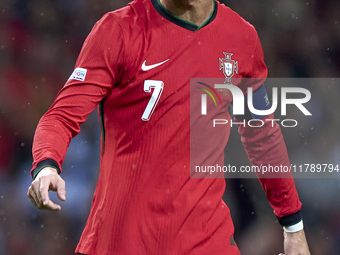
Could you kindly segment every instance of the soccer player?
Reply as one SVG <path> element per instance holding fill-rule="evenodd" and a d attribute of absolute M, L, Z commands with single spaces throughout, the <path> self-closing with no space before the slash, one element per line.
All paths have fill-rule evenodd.
<path fill-rule="evenodd" d="M 76 251 L 81 254 L 132 255 L 157 255 L 161 254 L 186 255 L 220 254 L 229 255 L 240 254 L 232 235 L 234 231 L 229 209 L 222 200 L 226 180 L 217 178 L 198 179 L 190 178 L 190 78 L 200 77 L 221 78 L 237 77 L 262 78 L 267 77 L 267 68 L 263 61 L 262 49 L 255 29 L 226 6 L 214 0 L 135 0 L 126 7 L 107 14 L 96 24 L 84 43 L 74 71 L 49 110 L 41 119 L 36 130 L 33 147 L 32 183 L 28 192 L 29 199 L 38 209 L 61 210 L 60 206 L 49 199 L 48 190 L 57 191 L 59 199 L 66 200 L 65 183 L 60 176 L 61 166 L 71 139 L 80 131 L 80 126 L 98 105 L 102 128 L 102 140 L 100 173 L 89 217 Z M 292 178 L 270 179 L 261 178 L 261 183 L 279 221 L 284 227 L 284 246 L 286 255 L 309 254 L 308 248 L 303 229 L 300 212 L 301 205 Z M 268 132 L 269 125 L 265 125 L 260 131 L 241 126 L 239 130 L 248 155 L 253 164 L 289 164 L 286 148 L 280 130 L 277 125 Z M 230 59 L 238 63 L 237 67 L 224 64 L 220 67 L 221 59 Z M 263 91 L 262 83 L 251 83 L 254 90 Z M 226 141 L 231 128 L 220 136 Z M 223 154 L 219 154 L 219 162 L 223 160 Z"/>

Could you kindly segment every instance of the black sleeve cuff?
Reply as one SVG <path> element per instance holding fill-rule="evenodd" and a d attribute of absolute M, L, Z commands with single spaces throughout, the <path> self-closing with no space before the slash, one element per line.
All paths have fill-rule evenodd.
<path fill-rule="evenodd" d="M 301 221 L 302 220 L 302 216 L 300 211 L 297 212 L 280 218 L 278 216 L 279 223 L 283 226 L 290 226 L 295 224 Z"/>
<path fill-rule="evenodd" d="M 59 175 L 61 172 L 57 162 L 55 160 L 51 159 L 47 159 L 38 163 L 36 168 L 32 171 L 32 175 L 33 179 L 34 180 L 38 174 L 43 168 L 47 167 L 51 167 L 56 169 Z"/>

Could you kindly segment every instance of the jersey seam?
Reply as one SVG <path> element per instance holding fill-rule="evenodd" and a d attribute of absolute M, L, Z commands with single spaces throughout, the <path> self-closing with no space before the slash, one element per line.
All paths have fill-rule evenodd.
<path fill-rule="evenodd" d="M 104 155 L 105 151 L 105 146 L 106 134 L 104 116 L 104 106 L 105 98 L 103 98 L 99 104 L 99 115 L 101 127 L 102 137 L 102 156 Z M 113 13 L 109 13 L 109 15 L 119 27 L 120 30 L 122 35 L 123 43 L 123 56 L 121 62 L 121 63 L 124 68 L 126 64 L 125 61 L 127 59 L 126 52 L 127 45 L 126 40 L 126 36 L 122 27 L 122 26 Z M 112 85 L 112 89 L 114 88 L 116 81 Z"/>
<path fill-rule="evenodd" d="M 123 41 L 124 47 L 123 51 L 124 51 L 123 55 L 125 60 L 127 59 L 126 52 L 127 45 L 126 42 L 126 36 L 124 32 L 124 30 L 121 25 L 115 17 L 113 13 L 110 14 L 112 15 L 110 15 L 118 25 L 120 29 L 123 36 Z M 123 65 L 124 67 L 126 63 L 122 61 Z"/>

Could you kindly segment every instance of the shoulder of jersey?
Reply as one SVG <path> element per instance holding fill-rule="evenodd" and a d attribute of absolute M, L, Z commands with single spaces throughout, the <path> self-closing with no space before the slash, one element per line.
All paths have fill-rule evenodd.
<path fill-rule="evenodd" d="M 109 12 L 122 27 L 129 26 L 134 26 L 137 22 L 141 22 L 141 18 L 143 18 L 147 17 L 147 13 L 146 13 L 148 9 L 153 8 L 150 0 L 135 0 L 131 2 L 126 6 L 111 12 Z M 138 27 L 134 27 L 135 30 Z"/>
<path fill-rule="evenodd" d="M 225 4 L 221 3 L 218 2 L 219 14 L 223 15 L 223 19 L 227 19 L 227 23 L 226 24 L 235 26 L 239 26 L 244 32 L 244 28 L 246 30 L 252 30 L 254 33 L 255 31 L 255 30 L 254 26 L 247 21 L 237 13 L 231 9 L 232 8 L 226 6 Z"/>

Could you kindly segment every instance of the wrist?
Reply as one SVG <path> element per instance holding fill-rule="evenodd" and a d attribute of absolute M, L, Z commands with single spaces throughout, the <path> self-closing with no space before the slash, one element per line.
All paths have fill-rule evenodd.
<path fill-rule="evenodd" d="M 284 217 L 278 217 L 278 219 L 279 223 L 283 226 L 290 226 L 299 222 L 302 220 L 302 216 L 300 211 L 297 211 L 297 212 L 283 216 Z"/>
<path fill-rule="evenodd" d="M 31 170 L 31 173 L 33 180 L 37 177 L 41 170 L 47 168 L 47 167 L 52 168 L 56 170 L 59 175 L 61 171 L 61 170 L 58 164 L 55 160 L 51 159 L 47 159 L 42 161 L 37 164 L 36 168 Z"/>
<path fill-rule="evenodd" d="M 45 176 L 51 174 L 58 174 L 58 170 L 56 168 L 49 166 L 45 166 L 47 167 L 44 167 L 37 173 L 36 178 L 38 178 L 42 176 Z"/>
<path fill-rule="evenodd" d="M 300 221 L 294 224 L 287 226 L 283 226 L 283 230 L 288 233 L 295 233 L 301 231 L 303 228 L 303 223 L 302 218 Z"/>

